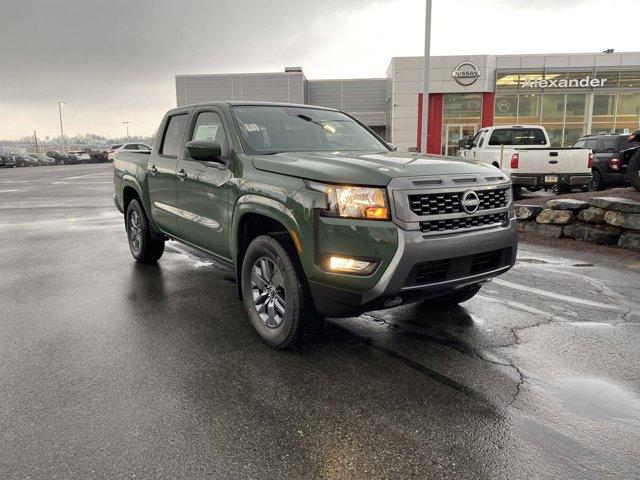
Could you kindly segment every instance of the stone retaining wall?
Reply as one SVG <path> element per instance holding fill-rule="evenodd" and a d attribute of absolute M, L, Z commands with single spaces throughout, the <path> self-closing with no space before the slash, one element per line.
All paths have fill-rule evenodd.
<path fill-rule="evenodd" d="M 640 202 L 623 198 L 607 197 L 597 197 L 589 200 L 589 202 L 571 199 L 556 199 L 548 201 L 545 206 L 515 204 L 515 210 L 518 221 L 518 231 L 556 238 L 570 238 L 581 241 L 585 241 L 603 245 L 615 245 L 633 250 L 640 251 Z"/>

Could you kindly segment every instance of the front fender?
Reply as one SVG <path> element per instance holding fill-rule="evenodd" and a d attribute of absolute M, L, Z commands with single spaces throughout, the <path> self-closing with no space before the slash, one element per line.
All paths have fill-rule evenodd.
<path fill-rule="evenodd" d="M 253 194 L 246 194 L 238 199 L 234 209 L 232 221 L 232 227 L 230 230 L 230 243 L 232 256 L 237 264 L 237 241 L 240 222 L 243 216 L 248 213 L 263 215 L 277 221 L 283 225 L 290 234 L 293 231 L 300 239 L 300 228 L 299 224 L 290 208 L 278 201 L 267 197 Z"/>

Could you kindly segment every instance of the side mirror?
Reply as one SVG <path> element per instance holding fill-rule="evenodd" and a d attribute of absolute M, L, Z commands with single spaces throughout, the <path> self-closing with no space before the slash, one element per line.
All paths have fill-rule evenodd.
<path fill-rule="evenodd" d="M 188 142 L 186 145 L 189 156 L 194 160 L 208 162 L 206 161 L 226 164 L 225 160 L 222 157 L 222 151 L 221 146 L 217 141 L 201 140 L 194 140 Z"/>
<path fill-rule="evenodd" d="M 471 140 L 472 139 L 467 138 L 465 139 L 463 139 L 458 142 L 458 147 L 462 149 L 470 149 L 474 146 Z"/>

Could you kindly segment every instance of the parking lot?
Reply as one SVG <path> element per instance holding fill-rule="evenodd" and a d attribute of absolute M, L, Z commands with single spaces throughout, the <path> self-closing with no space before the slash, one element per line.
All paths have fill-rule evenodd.
<path fill-rule="evenodd" d="M 319 336 L 292 353 L 272 350 L 258 341 L 236 296 L 233 280 L 197 253 L 171 241 L 157 266 L 138 266 L 129 253 L 121 214 L 113 207 L 111 164 L 0 170 L 0 333 L 0 478 L 318 478 L 576 478 L 639 478 L 640 434 L 640 258 L 609 256 L 520 243 L 517 267 L 484 287 L 480 295 L 452 311 L 433 310 L 428 304 L 410 305 L 348 319 L 328 320 Z"/>

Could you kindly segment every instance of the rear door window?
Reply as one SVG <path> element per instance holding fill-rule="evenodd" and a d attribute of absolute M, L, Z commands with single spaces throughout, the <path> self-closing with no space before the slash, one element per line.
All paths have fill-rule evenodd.
<path fill-rule="evenodd" d="M 604 153 L 616 153 L 617 142 L 617 138 L 615 137 L 609 137 L 601 140 L 601 143 L 600 147 Z"/>
<path fill-rule="evenodd" d="M 126 150 L 137 150 L 138 148 L 137 144 L 128 144 L 124 146 L 125 151 Z"/>
<path fill-rule="evenodd" d="M 180 152 L 183 139 L 186 128 L 188 116 L 187 114 L 181 114 L 170 117 L 167 125 L 160 150 L 160 155 L 168 157 L 177 158 Z"/>
<path fill-rule="evenodd" d="M 495 129 L 492 134 L 489 141 L 489 145 L 493 146 L 506 145 L 530 146 L 533 145 L 546 145 L 546 138 L 542 129 L 534 128 L 506 128 L 504 129 Z"/>
<path fill-rule="evenodd" d="M 595 153 L 599 152 L 598 147 L 598 140 L 596 139 L 591 139 L 586 142 L 586 148 L 590 149 Z"/>

